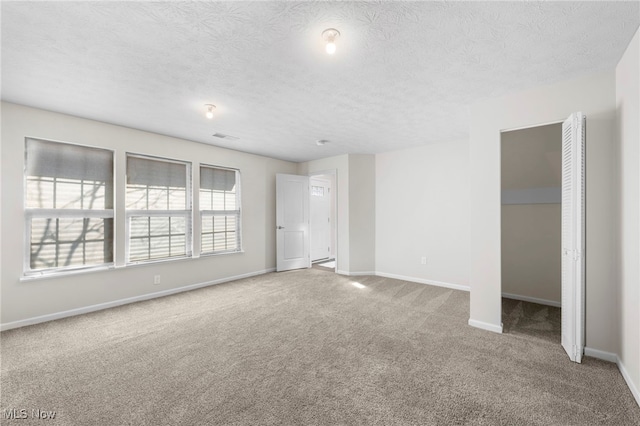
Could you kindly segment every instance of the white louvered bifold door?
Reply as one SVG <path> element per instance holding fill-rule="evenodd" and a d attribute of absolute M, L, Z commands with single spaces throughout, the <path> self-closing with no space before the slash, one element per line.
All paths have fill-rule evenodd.
<path fill-rule="evenodd" d="M 585 163 L 586 146 L 585 144 L 586 124 L 585 116 L 581 113 L 574 113 L 563 123 L 562 132 L 562 245 L 562 316 L 561 337 L 562 345 L 572 361 L 580 363 L 584 349 L 585 299 Z"/>

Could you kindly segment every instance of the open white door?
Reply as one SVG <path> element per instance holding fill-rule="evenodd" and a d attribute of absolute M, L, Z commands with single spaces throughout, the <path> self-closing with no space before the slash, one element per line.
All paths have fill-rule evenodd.
<path fill-rule="evenodd" d="M 276 174 L 276 215 L 277 271 L 283 271 L 311 267 L 309 252 L 309 222 L 310 218 L 309 207 L 309 177 L 305 176 L 282 174 Z"/>
<path fill-rule="evenodd" d="M 572 114 L 563 124 L 562 147 L 562 278 L 561 339 L 562 345 L 572 361 L 580 363 L 584 349 L 585 320 L 585 164 L 586 144 L 585 146 L 586 122 L 585 116 L 580 112 Z"/>

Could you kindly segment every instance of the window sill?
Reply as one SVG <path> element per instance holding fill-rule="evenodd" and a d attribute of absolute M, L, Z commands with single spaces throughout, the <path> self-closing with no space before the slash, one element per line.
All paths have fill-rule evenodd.
<path fill-rule="evenodd" d="M 215 257 L 220 256 L 230 255 L 237 254 L 244 254 L 245 252 L 244 250 L 240 250 L 238 251 L 230 251 L 220 252 L 208 253 L 200 254 L 199 258 Z"/>
<path fill-rule="evenodd" d="M 171 262 L 197 259 L 231 255 L 236 254 L 245 254 L 244 250 L 232 251 L 202 254 L 198 257 L 189 256 L 154 260 L 132 263 L 128 263 L 124 265 L 118 266 L 112 264 L 104 266 L 91 267 L 75 269 L 55 271 L 40 274 L 24 275 L 20 277 L 20 282 L 27 282 L 34 281 L 79 275 L 102 271 L 128 269 L 126 268 L 154 265 Z"/>
<path fill-rule="evenodd" d="M 113 264 L 110 265 L 75 269 L 55 271 L 39 274 L 28 275 L 24 275 L 20 278 L 20 282 L 25 282 L 41 280 L 48 279 L 55 279 L 55 278 L 71 276 L 75 275 L 79 275 L 96 272 L 117 269 Z"/>
<path fill-rule="evenodd" d="M 189 256 L 168 258 L 153 260 L 134 262 L 136 263 L 127 263 L 122 266 L 116 266 L 117 269 L 119 269 L 149 265 L 154 265 L 179 261 L 191 260 L 195 260 L 201 258 L 216 256 L 220 256 L 233 254 L 244 253 L 242 249 L 241 251 L 233 251 L 214 253 L 201 254 L 201 255 L 197 257 L 193 256 Z"/>
<path fill-rule="evenodd" d="M 154 265 L 179 261 L 191 260 L 195 258 L 190 255 L 188 256 L 175 257 L 167 258 L 157 259 L 127 263 L 124 265 L 117 267 L 119 269 L 124 269 L 132 267 L 136 267 L 148 265 Z"/>

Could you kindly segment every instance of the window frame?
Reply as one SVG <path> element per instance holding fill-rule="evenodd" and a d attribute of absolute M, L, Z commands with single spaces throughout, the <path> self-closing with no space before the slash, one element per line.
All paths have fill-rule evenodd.
<path fill-rule="evenodd" d="M 131 266 L 193 258 L 193 180 L 192 176 L 193 170 L 193 166 L 191 162 L 186 160 L 180 160 L 150 155 L 127 152 L 125 154 L 125 176 L 124 183 L 125 213 L 125 254 L 124 261 L 126 266 Z M 151 210 L 147 209 L 130 209 L 126 207 L 127 187 L 127 163 L 129 157 L 160 161 L 183 165 L 186 167 L 185 202 L 186 209 Z M 133 217 L 140 217 L 144 218 L 149 217 L 179 217 L 185 219 L 185 254 L 180 256 L 172 256 L 159 258 L 130 261 L 131 235 L 131 223 Z"/>
<path fill-rule="evenodd" d="M 116 241 L 115 218 L 116 178 L 116 161 L 115 150 L 102 147 L 30 136 L 25 136 L 24 141 L 23 187 L 23 217 L 24 221 L 23 238 L 23 270 L 22 277 L 26 279 L 53 276 L 85 271 L 110 269 L 115 267 L 115 251 Z M 49 143 L 70 145 L 78 147 L 105 151 L 110 153 L 112 161 L 111 180 L 112 189 L 111 194 L 111 209 L 72 209 L 50 208 L 33 208 L 27 207 L 27 197 L 28 193 L 27 182 L 28 163 L 27 146 L 27 140 Z M 75 265 L 36 269 L 31 269 L 31 254 L 32 224 L 33 219 L 93 219 L 113 219 L 111 235 L 111 262 L 107 262 L 87 265 Z"/>
<path fill-rule="evenodd" d="M 203 257 L 239 253 L 243 253 L 242 228 L 242 218 L 241 173 L 240 169 L 215 165 L 204 163 L 199 163 L 198 172 L 200 174 L 202 168 L 216 169 L 235 172 L 236 200 L 236 205 L 237 209 L 233 210 L 220 210 L 202 209 L 201 199 L 202 183 L 199 178 L 198 196 L 199 206 L 200 233 L 199 237 L 200 241 L 200 256 Z M 236 216 L 236 249 L 230 250 L 208 251 L 204 251 L 202 247 L 203 233 L 203 220 L 205 216 L 209 217 L 222 216 Z"/>
<path fill-rule="evenodd" d="M 155 263 L 222 255 L 244 252 L 242 229 L 242 173 L 238 168 L 125 151 L 122 157 L 116 149 L 79 143 L 29 136 L 24 136 L 23 190 L 23 269 L 21 281 L 82 273 Z M 64 174 L 58 175 L 56 171 L 64 167 L 64 163 L 51 170 L 53 174 L 32 169 L 34 159 L 41 158 L 39 153 L 28 155 L 28 140 L 99 150 L 108 155 L 112 166 L 105 168 L 102 176 L 106 177 L 107 190 L 103 198 L 108 209 L 92 209 L 78 208 L 65 198 L 59 199 L 58 184 L 80 184 L 80 193 L 86 195 L 82 185 L 102 184 L 102 180 L 81 175 L 75 183 L 75 177 L 66 178 Z M 153 210 L 127 208 L 127 160 L 132 157 L 178 164 L 185 167 L 185 209 Z M 81 224 L 81 220 L 102 219 L 104 231 L 102 235 L 93 233 L 82 234 L 80 239 L 61 237 L 54 233 L 46 241 L 47 245 L 65 244 L 78 241 L 84 251 L 84 244 L 100 242 L 111 245 L 101 258 L 99 253 L 86 251 L 86 257 L 76 261 L 84 262 L 93 258 L 100 260 L 111 258 L 109 262 L 48 267 L 32 269 L 32 248 L 33 220 L 49 219 L 58 226 L 63 226 L 58 220 L 76 219 Z M 184 219 L 185 253 L 175 256 L 131 261 L 132 219 L 137 217 L 144 218 L 161 217 L 168 218 L 175 217 Z M 202 209 L 199 203 L 203 189 L 199 186 L 201 168 L 234 172 L 235 184 L 235 209 L 218 210 Z M 202 251 L 203 220 L 215 217 L 235 217 L 235 229 L 225 227 L 224 233 L 235 232 L 236 247 L 232 249 Z M 30 198 L 34 179 L 44 179 L 45 208 L 27 207 L 27 205 L 44 205 Z M 73 203 L 80 202 L 79 207 L 87 206 L 87 198 L 72 199 Z M 55 263 L 67 256 L 56 248 Z M 50 206 L 71 205 L 77 208 L 58 208 Z M 117 174 L 122 173 L 121 162 L 125 162 L 123 179 Z M 228 191 L 204 188 L 212 193 Z M 108 161 L 104 157 L 96 164 Z M 119 246 L 120 238 L 124 238 L 123 245 Z M 155 186 L 148 184 L 147 191 Z M 124 200 L 123 207 L 116 206 Z M 62 245 L 60 250 L 69 250 Z M 167 207 L 180 205 L 171 203 Z M 85 250 L 95 250 L 87 246 Z M 174 232 L 170 227 L 168 233 Z M 194 235 L 198 230 L 199 236 Z"/>

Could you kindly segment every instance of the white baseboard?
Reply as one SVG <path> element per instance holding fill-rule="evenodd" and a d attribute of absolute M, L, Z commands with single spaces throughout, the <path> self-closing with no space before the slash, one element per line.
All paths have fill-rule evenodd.
<path fill-rule="evenodd" d="M 40 316 L 25 319 L 7 323 L 0 324 L 0 331 L 8 330 L 50 321 L 67 317 L 79 315 L 132 303 L 161 297 L 205 287 L 259 275 L 275 271 L 275 267 L 263 270 L 214 280 L 161 291 L 103 303 Z"/>
<path fill-rule="evenodd" d="M 632 379 L 621 360 L 617 356 L 617 365 L 621 373 L 637 403 L 640 407 L 640 392 L 638 388 Z"/>
<path fill-rule="evenodd" d="M 334 271 L 338 274 L 348 276 L 359 276 L 376 275 L 376 271 L 367 271 L 353 272 L 341 270 Z"/>
<path fill-rule="evenodd" d="M 640 406 L 640 391 L 637 385 L 633 381 L 627 370 L 617 354 L 587 347 L 584 347 L 584 355 L 610 362 L 612 362 L 616 364 L 621 374 L 635 399 L 638 405 Z"/>
<path fill-rule="evenodd" d="M 585 347 L 584 350 L 584 355 L 587 356 L 599 359 L 610 362 L 616 363 L 618 362 L 618 358 L 617 354 L 613 353 Z"/>
<path fill-rule="evenodd" d="M 529 302 L 556 307 L 561 308 L 561 302 L 551 301 L 552 300 L 543 299 L 532 297 L 519 295 L 508 293 L 503 292 L 501 297 L 523 301 Z"/>
<path fill-rule="evenodd" d="M 375 276 L 377 272 L 373 271 L 362 271 L 360 272 L 351 272 L 347 274 L 350 276 Z"/>
<path fill-rule="evenodd" d="M 498 333 L 502 333 L 503 331 L 503 327 L 502 323 L 499 325 L 492 324 L 476 320 L 470 319 L 469 318 L 468 323 L 469 325 L 474 327 L 493 332 Z"/>
<path fill-rule="evenodd" d="M 376 271 L 374 274 L 378 276 L 395 279 L 413 282 L 417 283 L 430 285 L 464 291 L 470 291 L 469 286 L 462 285 L 449 283 L 438 281 L 419 278 L 400 275 Z"/>

